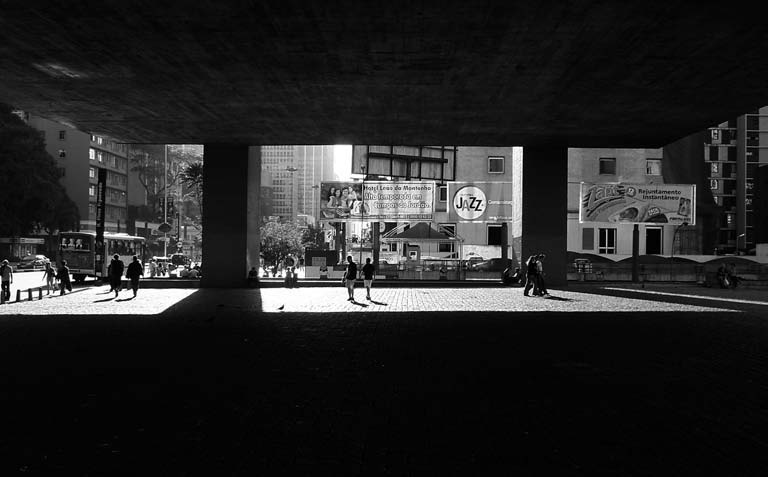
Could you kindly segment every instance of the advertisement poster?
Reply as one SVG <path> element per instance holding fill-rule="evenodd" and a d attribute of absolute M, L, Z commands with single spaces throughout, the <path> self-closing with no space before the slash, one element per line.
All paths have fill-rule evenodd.
<path fill-rule="evenodd" d="M 450 221 L 469 223 L 498 222 L 506 222 L 514 220 L 513 195 L 513 182 L 448 182 L 449 217 Z"/>
<path fill-rule="evenodd" d="M 367 181 L 365 182 L 322 182 L 320 189 L 320 220 L 329 221 L 338 221 L 352 218 L 369 220 L 429 220 L 433 219 L 434 209 L 435 182 L 409 181 L 394 182 L 386 181 Z"/>
<path fill-rule="evenodd" d="M 103 269 L 105 262 L 105 254 L 106 252 L 104 244 L 105 220 L 107 170 L 103 168 L 99 168 L 97 177 L 96 212 L 96 227 L 95 250 L 95 272 L 96 276 L 102 276 Z"/>
<path fill-rule="evenodd" d="M 671 224 L 678 225 L 684 223 L 695 226 L 695 185 L 679 184 L 642 184 L 608 183 L 599 184 L 581 183 L 579 222 L 630 223 Z"/>

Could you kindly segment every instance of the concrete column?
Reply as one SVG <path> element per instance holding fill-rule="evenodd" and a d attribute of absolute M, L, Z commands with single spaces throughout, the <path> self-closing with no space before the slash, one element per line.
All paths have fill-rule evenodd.
<path fill-rule="evenodd" d="M 251 211 L 258 206 L 258 193 L 260 181 L 251 182 L 253 174 L 259 174 L 253 168 L 260 167 L 260 158 L 258 153 L 250 154 L 252 148 L 246 145 L 212 144 L 205 144 L 204 155 L 204 166 L 203 251 L 203 272 L 201 282 L 201 287 L 212 288 L 241 287 L 246 285 L 249 265 L 254 266 L 258 263 L 258 227 L 254 233 L 248 223 L 252 216 Z M 254 240 L 257 244 L 255 250 L 253 244 Z M 253 262 L 253 252 L 257 255 Z"/>
<path fill-rule="evenodd" d="M 567 285 L 567 264 L 566 260 L 567 242 L 567 147 L 525 147 L 523 151 L 522 209 L 522 263 L 533 253 L 545 253 L 544 267 L 548 286 L 561 287 Z"/>
<path fill-rule="evenodd" d="M 260 271 L 260 228 L 262 221 L 260 206 L 261 172 L 261 146 L 250 146 L 248 156 L 248 178 L 247 201 L 247 250 L 246 254 L 247 264 L 246 270 L 250 270 L 253 267 Z"/>

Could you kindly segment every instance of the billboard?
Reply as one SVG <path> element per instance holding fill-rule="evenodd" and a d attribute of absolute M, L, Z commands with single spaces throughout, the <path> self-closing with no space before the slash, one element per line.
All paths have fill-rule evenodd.
<path fill-rule="evenodd" d="M 513 195 L 513 182 L 448 182 L 448 203 L 449 221 L 466 223 L 505 222 L 514 220 Z"/>
<path fill-rule="evenodd" d="M 695 185 L 681 184 L 643 184 L 609 183 L 594 184 L 582 182 L 580 192 L 579 222 L 586 222 L 667 224 L 682 224 L 695 225 Z"/>
<path fill-rule="evenodd" d="M 327 221 L 341 221 L 351 218 L 370 220 L 432 220 L 434 212 L 435 182 L 409 181 L 392 182 L 386 181 L 367 181 L 365 182 L 322 182 L 320 188 L 320 220 Z"/>

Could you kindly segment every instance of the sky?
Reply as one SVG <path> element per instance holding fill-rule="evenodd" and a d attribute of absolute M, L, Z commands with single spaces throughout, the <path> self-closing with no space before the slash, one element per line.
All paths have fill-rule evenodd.
<path fill-rule="evenodd" d="M 349 180 L 351 173 L 352 149 L 352 145 L 334 145 L 334 174 L 338 176 L 339 180 Z"/>

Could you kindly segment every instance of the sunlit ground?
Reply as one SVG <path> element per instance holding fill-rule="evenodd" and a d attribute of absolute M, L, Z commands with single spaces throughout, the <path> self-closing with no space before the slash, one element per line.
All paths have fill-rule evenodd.
<path fill-rule="evenodd" d="M 137 297 L 133 299 L 131 291 L 123 290 L 117 298 L 104 286 L 78 289 L 64 296 L 45 295 L 39 300 L 35 292 L 33 301 L 13 302 L 0 306 L 0 315 L 160 315 L 176 305 L 166 316 L 208 317 L 230 312 L 241 315 L 264 313 L 355 313 L 484 312 L 620 313 L 633 312 L 736 312 L 755 306 L 768 312 L 768 302 L 749 297 L 692 295 L 680 293 L 605 287 L 606 292 L 621 291 L 625 296 L 613 296 L 572 290 L 550 290 L 551 297 L 523 297 L 521 288 L 441 288 L 373 287 L 370 300 L 366 299 L 365 288 L 355 288 L 355 302 L 349 302 L 346 289 L 339 285 L 331 287 L 274 288 L 252 289 L 184 289 L 180 288 L 140 289 Z"/>

